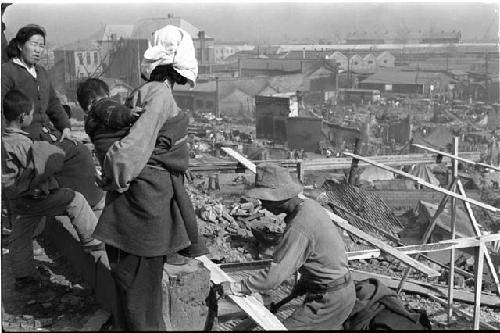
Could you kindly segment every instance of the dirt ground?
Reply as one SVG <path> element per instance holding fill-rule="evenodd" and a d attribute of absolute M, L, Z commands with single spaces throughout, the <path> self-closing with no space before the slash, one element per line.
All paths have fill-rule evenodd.
<path fill-rule="evenodd" d="M 7 331 L 74 331 L 87 330 L 98 331 L 105 328 L 109 314 L 101 308 L 92 295 L 92 291 L 80 277 L 74 273 L 62 255 L 41 241 L 41 246 L 36 246 L 35 257 L 37 267 L 42 276 L 43 281 L 42 288 L 35 290 L 16 290 L 10 264 L 11 258 L 5 240 L 3 238 L 1 267 L 2 279 L 2 330 Z"/>

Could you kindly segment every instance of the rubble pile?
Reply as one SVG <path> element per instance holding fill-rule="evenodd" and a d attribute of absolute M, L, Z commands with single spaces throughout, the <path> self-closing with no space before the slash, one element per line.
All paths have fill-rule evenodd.
<path fill-rule="evenodd" d="M 258 200 L 241 197 L 233 202 L 224 203 L 199 191 L 191 186 L 187 186 L 198 220 L 199 232 L 205 237 L 210 253 L 208 257 L 215 262 L 222 263 L 251 261 L 259 258 L 258 243 L 255 231 L 272 237 L 282 235 L 285 225 L 282 215 L 277 216 L 262 208 Z"/>

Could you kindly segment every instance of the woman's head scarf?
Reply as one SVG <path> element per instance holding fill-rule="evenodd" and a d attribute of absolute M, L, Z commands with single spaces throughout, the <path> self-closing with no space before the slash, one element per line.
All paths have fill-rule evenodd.
<path fill-rule="evenodd" d="M 144 58 L 141 64 L 141 72 L 148 80 L 154 68 L 160 65 L 172 64 L 175 70 L 189 81 L 191 87 L 194 87 L 198 72 L 198 63 L 195 54 L 195 48 L 190 34 L 181 28 L 172 25 L 168 25 L 154 32 L 153 46 L 150 42 L 148 48 L 144 54 Z"/>

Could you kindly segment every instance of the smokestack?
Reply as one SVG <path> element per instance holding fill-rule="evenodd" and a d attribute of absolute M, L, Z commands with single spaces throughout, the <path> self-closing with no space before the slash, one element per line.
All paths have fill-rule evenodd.
<path fill-rule="evenodd" d="M 200 42 L 200 63 L 205 63 L 204 59 L 205 43 L 205 31 L 200 30 L 198 33 L 198 38 Z"/>

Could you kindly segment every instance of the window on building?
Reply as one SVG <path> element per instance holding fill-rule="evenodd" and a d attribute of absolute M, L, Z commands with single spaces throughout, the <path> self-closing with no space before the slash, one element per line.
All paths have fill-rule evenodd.
<path fill-rule="evenodd" d="M 214 107 L 214 103 L 211 101 L 206 101 L 205 105 L 207 109 L 212 109 Z"/>
<path fill-rule="evenodd" d="M 90 52 L 86 52 L 86 56 L 87 64 L 91 64 L 91 57 Z"/>
<path fill-rule="evenodd" d="M 98 52 L 94 52 L 94 63 L 97 64 L 98 62 Z"/>
<path fill-rule="evenodd" d="M 196 100 L 196 107 L 199 108 L 203 108 L 203 101 L 201 100 Z"/>
<path fill-rule="evenodd" d="M 80 72 L 82 73 L 79 73 L 80 80 L 81 79 L 85 78 L 84 77 L 84 73 Z"/>
<path fill-rule="evenodd" d="M 387 63 L 387 60 L 385 58 L 384 63 Z"/>
<path fill-rule="evenodd" d="M 369 60 L 368 63 L 369 64 L 373 64 L 373 60 Z"/>

